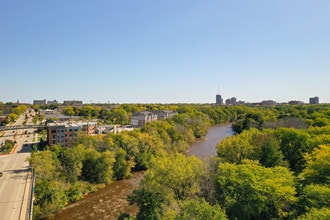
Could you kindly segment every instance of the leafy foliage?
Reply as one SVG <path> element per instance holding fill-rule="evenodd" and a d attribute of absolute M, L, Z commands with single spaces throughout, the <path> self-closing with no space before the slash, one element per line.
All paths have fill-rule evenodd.
<path fill-rule="evenodd" d="M 148 171 L 148 175 L 145 180 L 145 184 L 150 187 L 159 192 L 164 193 L 166 192 L 167 196 L 173 195 L 174 198 L 178 200 L 184 200 L 190 197 L 198 191 L 198 180 L 202 173 L 202 164 L 200 160 L 193 156 L 188 158 L 181 154 L 176 154 L 172 155 L 169 155 L 165 157 L 154 157 L 151 161 L 150 167 Z"/>
<path fill-rule="evenodd" d="M 37 177 L 36 184 L 35 217 L 41 217 L 61 209 L 68 203 L 76 201 L 86 194 L 103 184 L 111 181 L 130 177 L 134 170 L 149 169 L 139 188 L 129 198 L 130 202 L 138 205 L 140 209 L 137 219 L 225 219 L 226 215 L 231 219 L 261 219 L 321 216 L 320 211 L 328 212 L 328 170 L 330 135 L 329 117 L 330 117 L 329 105 L 278 106 L 274 107 L 256 106 L 171 105 L 149 104 L 126 104 L 114 106 L 104 105 L 97 106 L 69 107 L 63 111 L 70 115 L 78 115 L 84 118 L 97 118 L 105 123 L 126 124 L 131 113 L 137 111 L 170 109 L 180 112 L 174 118 L 150 123 L 139 129 L 129 132 L 114 134 L 91 136 L 84 134 L 78 134 L 74 145 L 69 148 L 53 147 L 50 151 L 47 147 L 38 149 L 45 151 L 33 152 L 31 162 Z M 217 145 L 218 157 L 209 166 L 194 157 L 186 158 L 183 154 L 193 141 L 204 136 L 211 125 L 231 121 L 238 134 L 226 139 Z M 56 187 L 61 189 L 55 192 Z"/>
<path fill-rule="evenodd" d="M 268 168 L 263 167 L 257 164 L 252 163 L 238 164 L 238 165 L 226 163 L 219 164 L 217 183 L 218 183 L 219 197 L 220 204 L 225 208 L 229 219 L 260 219 L 281 218 L 288 217 L 292 208 L 296 201 L 294 182 L 294 178 L 287 168 L 282 167 Z"/>
<path fill-rule="evenodd" d="M 135 190 L 132 194 L 128 196 L 128 201 L 132 204 L 137 204 L 139 208 L 139 211 L 136 217 L 137 220 L 143 220 L 148 219 L 153 220 L 157 220 L 161 219 L 161 205 L 163 201 L 162 195 L 161 194 L 157 192 L 149 191 L 143 188 Z"/>
<path fill-rule="evenodd" d="M 306 154 L 305 156 L 307 163 L 306 167 L 303 171 L 301 175 L 304 179 L 305 182 L 309 183 L 326 184 L 330 184 L 330 146 L 328 145 L 320 145 L 319 148 L 315 148 L 310 154 Z"/>
<path fill-rule="evenodd" d="M 210 204 L 203 199 L 193 199 L 185 201 L 184 201 L 180 207 L 180 212 L 175 218 L 175 220 L 189 220 L 193 219 L 204 220 L 204 219 L 211 220 L 223 220 L 227 219 L 224 210 L 218 205 L 211 206 Z"/>
<path fill-rule="evenodd" d="M 283 154 L 285 159 L 287 160 L 292 171 L 293 171 L 297 174 L 301 172 L 305 167 L 306 163 L 306 161 L 304 157 L 304 154 L 310 152 L 313 148 L 308 141 L 310 138 L 310 136 L 306 131 L 289 128 L 280 128 L 275 131 L 275 135 L 279 140 L 280 144 L 280 148 Z"/>
<path fill-rule="evenodd" d="M 326 220 L 330 219 L 330 208 L 323 208 L 319 209 L 313 209 L 310 211 L 302 215 L 297 218 L 299 220 L 316 220 L 314 219 L 321 220 Z"/>

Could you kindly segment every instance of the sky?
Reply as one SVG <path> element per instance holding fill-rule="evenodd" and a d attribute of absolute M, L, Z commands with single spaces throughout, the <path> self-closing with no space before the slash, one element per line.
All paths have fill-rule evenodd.
<path fill-rule="evenodd" d="M 263 100 L 273 100 L 279 102 L 286 102 L 293 100 L 308 102 L 310 97 L 318 96 L 321 103 L 330 103 L 330 0 L 153 0 L 32 0 L 0 0 L 0 102 L 23 102 L 32 103 L 35 99 L 58 100 L 81 100 L 85 103 L 214 103 L 217 92 L 225 99 L 233 97 L 248 102 L 259 102 Z"/>

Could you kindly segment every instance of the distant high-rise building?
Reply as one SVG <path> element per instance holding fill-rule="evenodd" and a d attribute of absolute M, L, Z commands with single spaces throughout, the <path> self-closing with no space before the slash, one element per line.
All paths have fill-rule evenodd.
<path fill-rule="evenodd" d="M 58 104 L 58 101 L 56 100 L 52 100 L 54 101 L 47 101 L 47 105 Z"/>
<path fill-rule="evenodd" d="M 263 105 L 276 105 L 276 101 L 272 100 L 264 100 L 260 103 Z"/>
<path fill-rule="evenodd" d="M 237 101 L 236 97 L 232 97 L 230 100 L 230 102 L 232 105 L 236 105 Z"/>
<path fill-rule="evenodd" d="M 33 100 L 33 105 L 46 105 L 46 99 L 42 100 Z"/>
<path fill-rule="evenodd" d="M 63 103 L 63 105 L 75 106 L 79 107 L 83 105 L 83 102 L 82 101 L 72 100 L 65 100 Z"/>
<path fill-rule="evenodd" d="M 226 99 L 225 103 L 227 104 L 225 105 L 236 105 L 237 103 L 237 99 L 234 97 L 233 97 L 229 99 Z"/>
<path fill-rule="evenodd" d="M 218 105 L 222 105 L 223 104 L 223 100 L 221 95 L 219 94 L 217 94 L 216 97 L 216 104 Z"/>
<path fill-rule="evenodd" d="M 319 97 L 311 97 L 309 100 L 309 104 L 319 104 Z"/>
<path fill-rule="evenodd" d="M 287 102 L 291 105 L 298 105 L 305 104 L 301 101 L 294 100 Z"/>

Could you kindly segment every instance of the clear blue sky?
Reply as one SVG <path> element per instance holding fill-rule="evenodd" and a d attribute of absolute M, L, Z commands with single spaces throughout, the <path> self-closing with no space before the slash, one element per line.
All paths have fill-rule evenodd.
<path fill-rule="evenodd" d="M 62 100 L 80 100 L 86 102 L 137 103 L 214 103 L 218 88 L 224 99 L 232 97 L 249 102 L 253 102 L 271 99 L 280 102 L 295 100 L 308 101 L 310 97 L 318 96 L 321 102 L 330 102 L 330 0 L 183 0 L 61 0 L 0 0 L 0 102 L 17 101 L 32 103 L 33 99 Z"/>

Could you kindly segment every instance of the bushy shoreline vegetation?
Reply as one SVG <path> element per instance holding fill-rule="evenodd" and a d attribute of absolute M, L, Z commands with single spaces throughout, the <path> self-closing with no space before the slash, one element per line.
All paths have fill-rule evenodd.
<path fill-rule="evenodd" d="M 36 183 L 34 209 L 34 218 L 47 216 L 62 209 L 68 204 L 80 199 L 86 194 L 112 181 L 130 177 L 135 170 L 147 170 L 147 174 L 136 191 L 127 200 L 139 206 L 138 216 L 128 218 L 145 219 L 209 219 L 260 219 L 283 218 L 290 219 L 305 215 L 318 216 L 320 210 L 329 210 L 329 183 L 330 105 L 260 106 L 255 107 L 243 106 L 185 105 L 132 105 L 115 106 L 116 111 L 126 115 L 113 117 L 110 121 L 116 118 L 123 118 L 123 124 L 135 110 L 149 110 L 170 109 L 180 112 L 174 118 L 150 123 L 139 129 L 115 135 L 95 136 L 77 135 L 75 144 L 69 148 L 56 147 L 36 150 L 32 153 L 31 162 L 36 174 Z M 233 128 L 237 135 L 230 137 L 217 145 L 218 155 L 209 165 L 193 156 L 188 158 L 183 155 L 192 142 L 206 134 L 209 127 L 224 122 L 233 122 Z M 322 194 L 323 201 L 314 198 Z M 103 110 L 98 108 L 99 114 Z"/>

